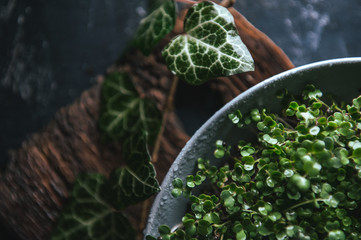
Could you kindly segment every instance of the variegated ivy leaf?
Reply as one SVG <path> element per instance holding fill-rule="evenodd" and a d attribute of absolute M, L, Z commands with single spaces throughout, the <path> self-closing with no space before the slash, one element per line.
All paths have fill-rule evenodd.
<path fill-rule="evenodd" d="M 103 191 L 107 181 L 105 177 L 101 174 L 94 173 L 83 175 L 77 179 L 73 187 L 70 198 L 59 219 L 55 230 L 51 238 L 53 240 L 96 240 L 128 240 L 135 239 L 135 232 L 126 217 L 125 217 L 119 212 L 114 210 L 103 198 L 104 194 Z"/>
<path fill-rule="evenodd" d="M 140 49 L 145 55 L 149 55 L 156 44 L 164 37 L 174 28 L 176 17 L 176 9 L 175 4 L 173 0 L 162 0 L 156 2 L 156 6 L 152 8 L 152 12 L 148 16 L 141 20 L 140 25 L 137 31 L 135 38 L 135 43 L 136 47 Z"/>
<path fill-rule="evenodd" d="M 195 85 L 201 84 L 213 77 L 226 76 L 248 71 L 254 70 L 254 62 L 248 50 L 239 36 L 235 26 L 233 17 L 227 9 L 214 3 L 205 1 L 197 4 L 190 8 L 185 18 L 184 29 L 185 34 L 176 37 L 166 46 L 162 53 L 168 66 L 172 72 L 189 83 Z"/>
<path fill-rule="evenodd" d="M 161 125 L 161 114 L 152 100 L 148 99 L 140 98 L 131 80 L 127 74 L 123 73 L 113 73 L 108 75 L 102 86 L 102 112 L 99 121 L 100 128 L 108 137 L 115 140 L 119 140 L 132 135 L 138 135 L 146 131 L 148 132 L 150 144 L 155 140 Z"/>
<path fill-rule="evenodd" d="M 135 204 L 144 200 L 160 190 L 159 184 L 155 177 L 156 175 L 155 170 L 150 161 L 150 157 L 147 146 L 147 137 L 146 133 L 139 136 L 135 136 L 129 137 L 123 145 L 123 158 L 126 162 L 126 166 L 119 168 L 112 172 L 110 177 L 111 189 L 111 199 L 114 206 L 118 209 L 122 209 L 131 204 Z"/>

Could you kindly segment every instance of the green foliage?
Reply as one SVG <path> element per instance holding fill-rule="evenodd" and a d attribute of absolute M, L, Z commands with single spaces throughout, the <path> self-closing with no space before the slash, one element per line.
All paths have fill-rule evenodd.
<path fill-rule="evenodd" d="M 105 239 L 124 240 L 135 239 L 135 232 L 126 217 L 121 213 L 117 211 L 105 200 L 104 195 L 107 191 L 107 179 L 101 174 L 94 173 L 80 176 L 74 184 L 72 192 L 71 191 L 69 202 L 64 209 L 51 239 L 54 240 Z"/>
<path fill-rule="evenodd" d="M 123 145 L 123 159 L 126 163 L 126 166 L 117 169 L 111 173 L 110 180 L 111 191 L 108 196 L 112 196 L 110 200 L 115 207 L 120 210 L 130 205 L 135 204 L 144 200 L 160 190 L 159 184 L 155 178 L 155 170 L 150 160 L 151 160 L 147 147 L 147 141 L 146 134 L 143 134 L 142 137 L 135 136 L 129 137 Z"/>
<path fill-rule="evenodd" d="M 225 155 L 229 155 L 230 153 L 230 149 L 229 145 L 228 148 L 222 140 L 218 140 L 216 143 L 216 148 L 214 152 L 214 156 L 217 158 L 221 158 L 225 156 Z"/>
<path fill-rule="evenodd" d="M 236 146 L 228 146 L 221 140 L 217 141 L 215 147 L 215 158 L 227 158 L 226 165 L 218 168 L 210 165 L 208 160 L 198 159 L 198 170 L 195 175 L 188 176 L 185 184 L 180 178 L 173 181 L 176 197 L 183 195 L 190 198 L 192 211 L 186 214 L 182 220 L 183 225 L 172 232 L 162 232 L 162 239 L 297 239 L 305 240 L 312 239 L 361 239 L 361 222 L 359 217 L 361 210 L 361 111 L 361 96 L 353 100 L 352 105 L 338 105 L 334 102 L 329 105 L 321 100 L 322 92 L 310 84 L 303 93 L 302 98 L 287 97 L 289 101 L 282 117 L 268 113 L 266 109 L 255 110 L 243 115 L 238 111 L 228 116 L 232 123 L 240 127 L 248 127 L 258 130 L 258 143 L 247 143 L 241 139 Z M 193 194 L 196 177 L 206 183 L 205 192 L 198 195 Z"/>
<path fill-rule="evenodd" d="M 135 234 L 127 219 L 119 212 L 132 204 L 142 201 L 160 190 L 147 147 L 155 142 L 160 129 L 162 119 L 161 114 L 153 101 L 140 97 L 127 74 L 116 72 L 108 75 L 103 83 L 102 91 L 101 114 L 99 120 L 99 128 L 109 140 L 120 141 L 123 145 L 123 159 L 126 165 L 111 172 L 109 180 L 100 174 L 84 174 L 76 180 L 69 201 L 60 218 L 52 239 L 135 239 Z M 171 70 L 191 84 L 198 85 L 213 77 L 230 75 L 253 70 L 254 66 L 253 59 L 238 35 L 232 15 L 224 8 L 214 3 L 205 1 L 195 5 L 189 10 L 185 20 L 184 29 L 186 35 L 178 36 L 163 50 L 163 55 Z M 154 0 L 148 16 L 141 21 L 134 41 L 135 45 L 146 55 L 174 28 L 176 17 L 176 6 L 174 0 Z M 220 223 L 220 215 L 214 211 L 203 215 L 203 211 L 209 211 L 215 208 L 215 204 L 219 201 L 216 196 L 195 201 L 193 208 L 203 218 L 198 220 L 195 227 L 193 218 L 184 220 L 185 231 L 179 231 L 174 235 L 178 238 L 183 238 L 187 235 L 199 234 L 203 236 L 209 235 L 215 228 L 211 225 Z M 182 180 L 178 179 L 173 182 L 174 188 L 172 192 L 173 196 L 191 196 L 191 189 L 205 181 L 206 175 L 201 173 L 194 176 L 188 176 L 184 189 Z M 244 157 L 248 159 L 245 164 L 247 172 L 252 169 L 255 162 L 252 155 L 256 149 L 248 145 L 239 150 Z M 231 147 L 220 141 L 214 155 L 219 158 L 230 156 Z M 237 199 L 233 197 L 233 192 L 227 190 L 223 195 L 222 201 L 231 211 Z M 238 225 L 233 227 L 238 239 L 245 239 L 247 232 Z M 170 229 L 163 225 L 159 231 L 165 240 L 170 233 Z M 343 134 L 348 136 L 352 134 L 350 127 L 343 124 Z M 229 169 L 224 167 L 220 179 L 228 179 L 227 173 Z M 204 171 L 208 169 L 209 163 L 200 161 L 199 165 Z M 357 158 L 361 155 L 360 151 L 356 147 L 352 155 Z M 350 111 L 356 116 L 357 112 L 354 106 Z M 210 173 L 218 172 L 215 168 L 210 167 Z M 260 119 L 260 115 L 252 115 L 252 119 Z M 345 174 L 340 172 L 338 177 L 343 178 Z M 243 182 L 247 181 L 247 177 L 241 177 Z M 149 235 L 146 239 L 155 239 Z M 216 182 L 216 177 L 211 180 Z"/>
<path fill-rule="evenodd" d="M 127 166 L 116 169 L 111 175 L 110 180 L 108 180 L 101 174 L 92 173 L 83 175 L 78 178 L 75 183 L 68 204 L 64 209 L 53 234 L 52 239 L 119 239 L 135 239 L 135 233 L 129 221 L 119 211 L 131 205 L 146 199 L 150 196 L 159 191 L 159 185 L 155 177 L 155 173 L 154 168 L 150 161 L 150 157 L 146 146 L 146 134 L 141 138 L 131 137 L 124 145 L 125 149 L 123 153 Z"/>
<path fill-rule="evenodd" d="M 112 171 L 108 180 L 101 174 L 91 173 L 80 176 L 75 183 L 69 200 L 58 221 L 56 229 L 53 234 L 51 239 L 135 239 L 135 233 L 127 219 L 120 211 L 131 205 L 144 200 L 160 190 L 159 185 L 155 177 L 155 171 L 148 150 L 149 138 L 154 141 L 160 128 L 161 116 L 155 105 L 152 101 L 140 98 L 128 76 L 123 73 L 114 73 L 109 75 L 103 84 L 102 93 L 103 102 L 102 111 L 99 122 L 100 127 L 109 138 L 122 141 L 123 159 L 126 165 Z"/>
<path fill-rule="evenodd" d="M 129 77 L 126 73 L 117 72 L 108 75 L 102 86 L 102 100 L 101 115 L 99 121 L 100 128 L 109 139 L 118 140 L 134 135 L 140 136 L 144 131 L 148 132 L 150 144 L 155 140 L 160 128 L 161 122 L 161 114 L 152 100 L 144 98 L 140 98 Z"/>
<path fill-rule="evenodd" d="M 124 145 L 123 159 L 126 161 L 127 165 L 113 171 L 108 181 L 102 174 L 92 173 L 82 175 L 76 181 L 73 187 L 70 198 L 60 217 L 55 231 L 53 232 L 52 239 L 60 240 L 65 239 L 69 240 L 76 239 L 135 239 L 135 233 L 127 219 L 120 211 L 129 206 L 146 199 L 160 190 L 159 185 L 155 177 L 155 173 L 153 165 L 151 164 L 146 142 L 146 133 L 141 137 L 132 137 L 128 139 Z"/>
<path fill-rule="evenodd" d="M 173 0 L 162 0 L 160 1 L 156 1 L 151 9 L 152 11 L 148 16 L 141 20 L 140 25 L 135 36 L 135 46 L 142 51 L 144 55 L 149 55 L 158 42 L 162 39 L 174 28 L 176 17 L 176 9 L 175 4 Z"/>
<path fill-rule="evenodd" d="M 184 24 L 184 35 L 180 35 L 173 39 L 165 48 L 162 53 L 168 66 L 173 73 L 189 83 L 195 85 L 201 84 L 211 78 L 232 75 L 238 73 L 255 70 L 253 60 L 248 50 L 241 40 L 235 27 L 233 17 L 227 9 L 214 3 L 205 1 L 194 5 L 190 8 L 186 16 Z"/>

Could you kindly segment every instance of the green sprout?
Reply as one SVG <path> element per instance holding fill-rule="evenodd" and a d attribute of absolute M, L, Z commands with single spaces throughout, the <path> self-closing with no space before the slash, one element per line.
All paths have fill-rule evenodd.
<path fill-rule="evenodd" d="M 241 140 L 234 146 L 229 146 L 221 140 L 217 141 L 215 147 L 215 157 L 224 159 L 226 164 L 218 168 L 210 165 L 209 160 L 198 158 L 198 169 L 195 176 L 189 175 L 185 186 L 179 178 L 173 181 L 177 198 L 183 194 L 191 200 L 191 210 L 184 217 L 181 224 L 172 232 L 160 231 L 160 239 L 186 240 L 191 239 L 272 239 L 279 240 L 294 239 L 309 240 L 317 239 L 340 240 L 361 238 L 361 223 L 360 219 L 361 207 L 361 111 L 361 96 L 354 99 L 351 105 L 338 105 L 334 102 L 328 104 L 321 99 L 322 92 L 309 84 L 300 98 L 293 97 L 286 106 L 282 115 L 270 114 L 266 109 L 254 109 L 247 113 L 234 112 L 228 115 L 231 123 L 239 127 L 258 129 L 257 142 L 249 143 Z M 188 179 L 194 179 L 195 177 L 202 178 L 203 193 L 195 194 L 193 190 L 197 184 L 188 184 Z M 250 119 L 251 123 L 245 124 L 245 119 Z M 149 236 L 148 239 L 157 239 Z"/>

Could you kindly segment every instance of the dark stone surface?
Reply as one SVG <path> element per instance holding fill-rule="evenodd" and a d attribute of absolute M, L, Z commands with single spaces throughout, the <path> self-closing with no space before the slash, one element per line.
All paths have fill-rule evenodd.
<path fill-rule="evenodd" d="M 6 160 L 8 149 L 18 148 L 28 135 L 39 130 L 50 120 L 57 109 L 70 103 L 94 83 L 95 76 L 104 72 L 107 66 L 114 62 L 129 42 L 144 11 L 145 1 L 93 0 L 61 0 L 0 0 L 0 162 L 2 166 Z M 338 1 L 334 0 L 238 0 L 235 6 L 249 21 L 275 41 L 286 53 L 296 66 L 325 59 L 354 56 L 361 56 L 361 2 L 357 0 Z M 196 121 L 187 129 L 190 134 L 197 129 L 220 105 L 207 105 L 204 112 L 199 112 L 199 104 L 192 105 L 187 101 L 177 101 L 178 107 L 187 114 L 198 114 L 201 121 Z M 183 87 L 179 90 L 187 93 L 187 88 Z M 197 96 L 204 100 L 205 96 Z"/>
<path fill-rule="evenodd" d="M 69 0 L 56 1 L 34 0 L 0 0 L 0 7 L 0 134 L 0 159 L 2 164 L 6 159 L 7 150 L 19 147 L 21 143 L 30 133 L 38 131 L 49 121 L 57 109 L 70 103 L 85 89 L 89 88 L 94 82 L 94 77 L 98 74 L 102 74 L 117 58 L 126 46 L 130 39 L 141 17 L 144 1 L 84 0 L 75 1 Z"/>
<path fill-rule="evenodd" d="M 361 1 L 357 0 L 337 1 L 339 0 L 280 0 L 238 0 L 235 6 L 250 22 L 266 34 L 278 45 L 282 48 L 296 66 L 327 59 L 345 57 L 361 56 L 361 45 L 357 43 L 361 42 Z"/>

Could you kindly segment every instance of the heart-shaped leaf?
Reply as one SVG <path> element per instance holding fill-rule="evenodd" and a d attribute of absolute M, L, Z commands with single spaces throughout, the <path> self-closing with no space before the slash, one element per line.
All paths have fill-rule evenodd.
<path fill-rule="evenodd" d="M 64 208 L 52 236 L 51 240 L 104 239 L 127 240 L 135 239 L 135 234 L 130 222 L 118 211 L 144 200 L 160 190 L 159 184 L 155 178 L 155 171 L 153 166 L 150 161 L 150 157 L 147 147 L 147 132 L 139 136 L 133 135 L 126 140 L 123 144 L 123 153 L 127 166 L 116 169 L 112 174 L 109 181 L 102 174 L 92 173 L 81 175 L 75 182 L 67 204 Z"/>
<path fill-rule="evenodd" d="M 147 147 L 146 133 L 141 136 L 133 136 L 127 139 L 123 146 L 123 158 L 126 162 L 128 164 L 124 167 L 119 168 L 112 172 L 110 177 L 111 187 L 112 185 L 110 194 L 113 205 L 118 209 L 122 209 L 132 204 L 135 204 L 144 200 L 160 190 L 159 183 L 155 178 L 156 174 L 153 166 L 150 161 L 150 156 Z"/>
<path fill-rule="evenodd" d="M 150 144 L 155 140 L 161 125 L 161 114 L 152 100 L 148 99 L 140 98 L 131 80 L 127 74 L 123 73 L 113 73 L 108 75 L 103 84 L 102 91 L 102 112 L 99 121 L 100 128 L 108 137 L 114 140 L 119 140 L 125 137 L 129 137 L 131 135 L 138 135 L 145 131 L 148 132 Z"/>
<path fill-rule="evenodd" d="M 114 210 L 103 198 L 103 191 L 107 181 L 104 175 L 95 173 L 83 175 L 77 179 L 73 187 L 68 203 L 63 210 L 62 214 L 59 219 L 55 230 L 51 238 L 53 240 L 76 240 L 83 239 L 95 240 L 103 239 L 128 240 L 135 239 L 135 232 L 127 219 L 119 212 Z"/>
<path fill-rule="evenodd" d="M 197 4 L 190 8 L 185 18 L 184 29 L 185 34 L 176 37 L 166 46 L 162 53 L 168 66 L 172 72 L 189 83 L 195 85 L 201 84 L 213 77 L 226 76 L 248 71 L 254 71 L 254 62 L 248 50 L 239 36 L 235 26 L 233 17 L 227 9 L 214 3 L 205 1 Z"/>
<path fill-rule="evenodd" d="M 106 80 L 103 84 L 103 112 L 99 120 L 101 129 L 111 138 L 122 140 L 123 159 L 127 165 L 111 172 L 110 181 L 111 190 L 108 195 L 108 200 L 119 210 L 146 199 L 153 194 L 159 191 L 159 185 L 155 177 L 155 170 L 150 160 L 151 158 L 147 147 L 149 142 L 153 142 L 156 138 L 161 124 L 161 115 L 152 100 L 139 98 L 137 93 L 128 76 L 123 73 L 115 73 L 108 76 Z"/>
<path fill-rule="evenodd" d="M 142 51 L 144 55 L 149 55 L 156 44 L 174 28 L 176 17 L 176 9 L 175 4 L 173 0 L 163 0 L 161 1 L 157 1 L 156 4 L 157 6 L 153 7 L 154 10 L 146 17 L 143 19 L 141 21 L 135 37 L 135 43 L 136 47 Z"/>

